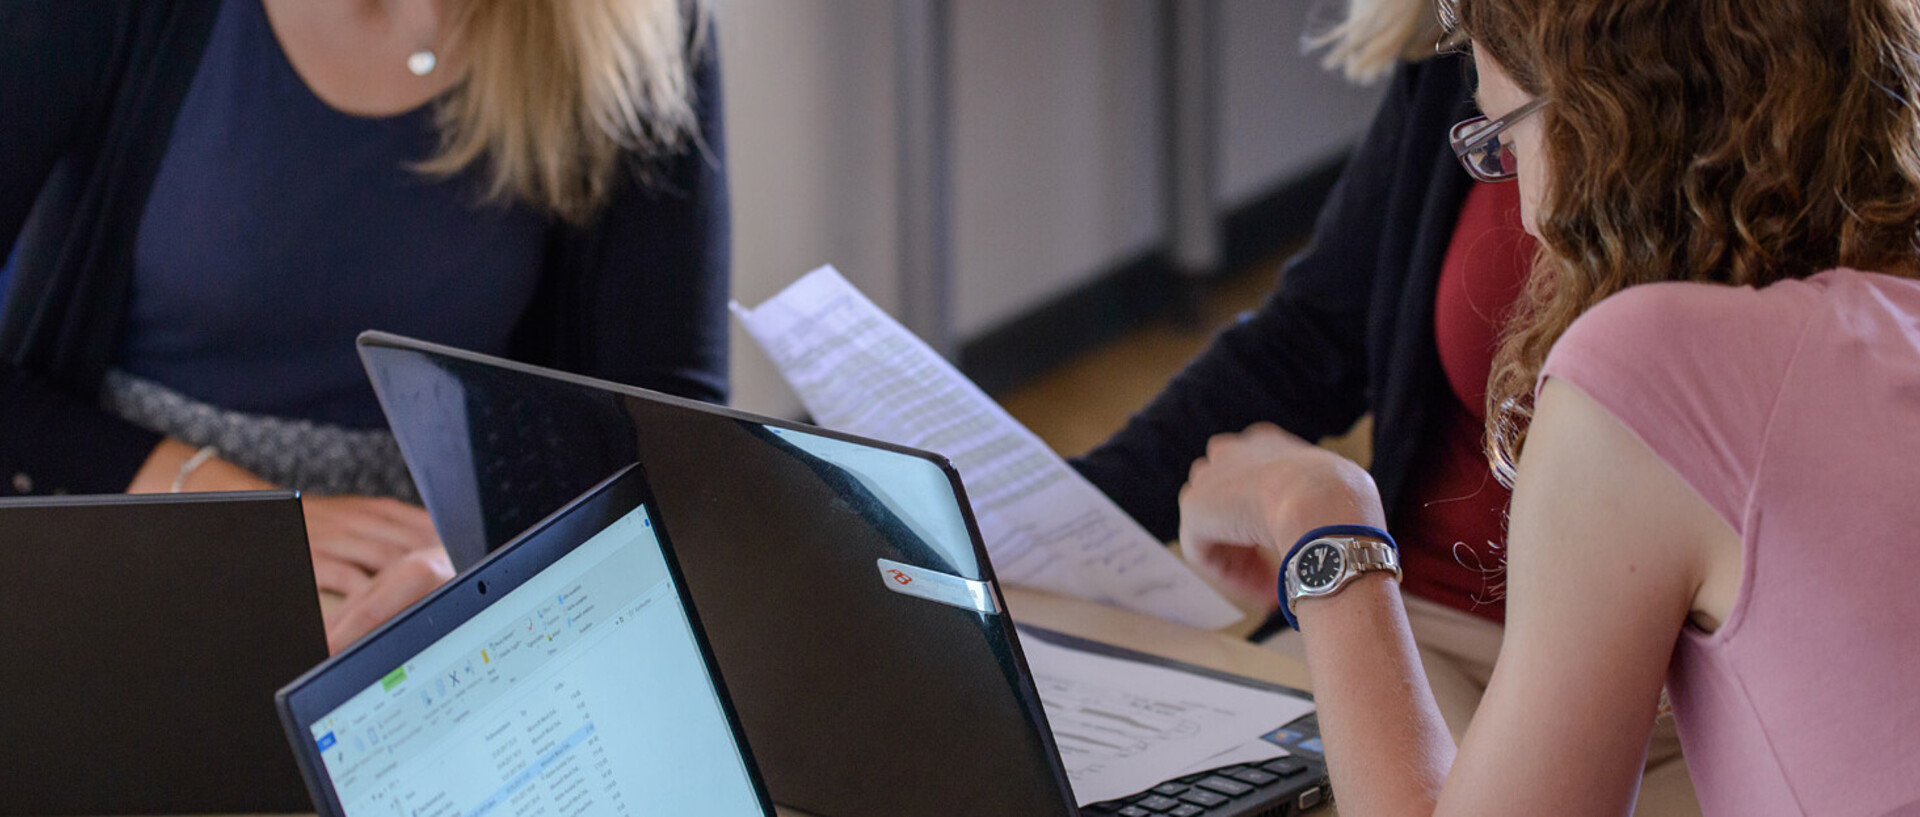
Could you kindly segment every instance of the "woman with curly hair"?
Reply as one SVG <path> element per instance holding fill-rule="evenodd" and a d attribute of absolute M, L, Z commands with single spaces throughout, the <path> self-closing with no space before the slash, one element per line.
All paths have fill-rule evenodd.
<path fill-rule="evenodd" d="M 1453 125 L 1475 114 L 1470 57 L 1438 46 L 1444 34 L 1432 0 L 1324 0 L 1326 22 L 1308 42 L 1324 49 L 1325 65 L 1359 81 L 1391 76 L 1378 108 L 1321 213 L 1308 246 L 1287 262 L 1276 289 L 1256 311 L 1223 331 L 1115 436 L 1074 462 L 1081 472 L 1152 533 L 1169 541 L 1179 534 L 1178 494 L 1211 437 L 1266 421 L 1308 441 L 1345 432 L 1363 415 L 1371 418 L 1369 469 L 1400 547 L 1408 621 L 1437 707 L 1454 738 L 1463 737 L 1486 690 L 1501 643 L 1506 607 L 1500 588 L 1510 492 L 1487 470 L 1484 452 L 1485 394 L 1500 333 L 1521 294 L 1537 245 L 1522 229 L 1517 183 L 1479 184 L 1463 170 L 1448 141 Z M 1660 722 L 1648 744 L 1640 813 L 1679 817 L 1698 813 L 1671 719 Z M 1300 638 L 1275 614 L 1252 637 L 1270 649 L 1302 656 Z M 1243 600 L 1273 609 L 1272 588 L 1264 583 Z"/>
<path fill-rule="evenodd" d="M 1642 0 L 1455 0 L 1447 9 L 1471 44 L 1483 117 L 1459 123 L 1452 141 L 1469 172 L 1488 181 L 1518 176 L 1523 224 L 1543 247 L 1494 362 L 1485 411 L 1494 471 L 1514 486 L 1506 565 L 1507 631 L 1488 691 L 1463 741 L 1451 739 L 1429 695 L 1395 581 L 1400 572 L 1376 490 L 1364 470 L 1267 425 L 1215 439 L 1182 497 L 1182 540 L 1191 555 L 1249 586 L 1274 582 L 1254 548 L 1282 557 L 1281 599 L 1305 639 L 1334 786 L 1349 814 L 1614 815 L 1631 811 L 1645 747 L 1663 698 L 1670 702 L 1703 811 L 1723 815 L 1920 813 L 1920 703 L 1911 679 L 1920 677 L 1919 566 L 1912 558 L 1920 508 L 1908 495 L 1920 477 L 1920 133 L 1920 7 L 1897 0 L 1784 0 L 1763 4 Z"/>

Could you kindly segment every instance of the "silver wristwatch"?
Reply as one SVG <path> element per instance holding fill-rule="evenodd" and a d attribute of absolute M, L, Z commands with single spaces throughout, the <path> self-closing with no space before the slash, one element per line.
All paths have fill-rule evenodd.
<path fill-rule="evenodd" d="M 1296 549 L 1293 556 L 1284 567 L 1285 600 L 1290 612 L 1295 602 L 1302 598 L 1329 596 L 1337 592 L 1364 572 L 1390 570 L 1397 581 L 1402 577 L 1396 548 L 1373 537 L 1340 535 L 1330 535 L 1314 539 Z"/>

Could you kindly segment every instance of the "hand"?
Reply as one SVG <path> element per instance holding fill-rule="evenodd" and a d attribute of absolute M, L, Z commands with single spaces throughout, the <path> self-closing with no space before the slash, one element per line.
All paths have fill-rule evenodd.
<path fill-rule="evenodd" d="M 1277 606 L 1277 581 L 1285 553 L 1301 535 L 1316 527 L 1334 524 L 1361 524 L 1384 527 L 1384 514 L 1371 476 L 1355 462 L 1306 442 L 1264 422 L 1236 434 L 1215 435 L 1209 442 L 1206 456 L 1195 462 L 1180 496 L 1180 538 L 1184 554 L 1200 573 L 1233 594 L 1261 602 L 1268 611 Z"/>
<path fill-rule="evenodd" d="M 352 597 L 367 590 L 378 574 L 411 554 L 428 551 L 444 552 L 431 520 L 424 509 L 391 499 L 356 496 L 303 496 L 302 501 L 316 581 L 320 590 Z"/>
<path fill-rule="evenodd" d="M 325 624 L 329 653 L 336 653 L 383 623 L 451 578 L 455 574 L 444 550 L 436 546 L 410 552 L 379 570 L 358 592 L 350 593 L 335 607 Z"/>

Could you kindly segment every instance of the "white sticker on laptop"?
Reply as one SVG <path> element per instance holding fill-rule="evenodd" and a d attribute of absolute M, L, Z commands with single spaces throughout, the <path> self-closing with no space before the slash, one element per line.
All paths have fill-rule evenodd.
<path fill-rule="evenodd" d="M 877 561 L 883 584 L 895 592 L 986 614 L 998 614 L 1000 608 L 990 586 L 984 582 L 918 567 L 882 558 Z"/>

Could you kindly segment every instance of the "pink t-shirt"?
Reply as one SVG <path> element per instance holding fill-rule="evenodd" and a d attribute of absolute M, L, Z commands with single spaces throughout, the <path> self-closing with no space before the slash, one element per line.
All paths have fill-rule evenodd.
<path fill-rule="evenodd" d="M 1542 374 L 1572 382 L 1634 432 L 1742 536 L 1745 575 L 1730 616 L 1714 634 L 1688 627 L 1678 642 L 1668 684 L 1685 754 L 1703 809 L 1710 815 L 1920 815 L 1920 281 L 1842 269 L 1761 289 L 1674 283 L 1638 286 L 1608 299 L 1575 322 L 1554 348 Z"/>

